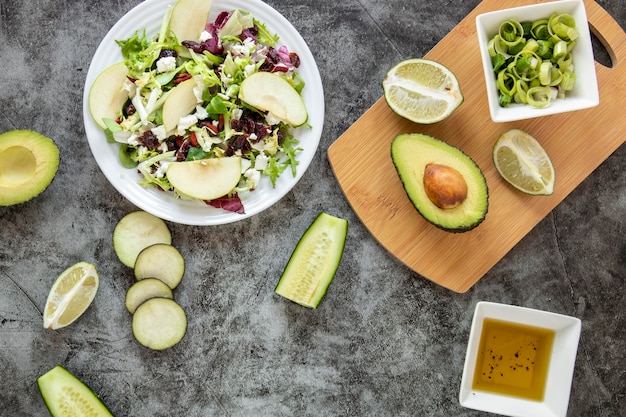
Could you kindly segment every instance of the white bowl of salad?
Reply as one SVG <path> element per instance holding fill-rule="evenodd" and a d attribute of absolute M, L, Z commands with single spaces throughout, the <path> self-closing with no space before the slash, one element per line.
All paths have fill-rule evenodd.
<path fill-rule="evenodd" d="M 599 104 L 599 96 L 591 38 L 583 0 L 561 0 L 494 11 L 478 15 L 476 19 L 477 32 L 483 66 L 491 119 L 496 122 L 506 122 L 539 117 L 589 108 Z"/>
<path fill-rule="evenodd" d="M 201 3 L 184 0 L 147 0 L 131 10 L 116 23 L 104 38 L 95 53 L 87 75 L 84 95 L 83 116 L 89 145 L 100 168 L 110 182 L 121 194 L 138 207 L 168 221 L 194 225 L 218 225 L 245 219 L 272 206 L 294 187 L 309 166 L 318 147 L 324 120 L 324 98 L 320 74 L 310 50 L 295 28 L 278 12 L 259 0 L 214 0 L 200 30 L 176 32 L 175 14 L 185 7 Z M 270 73 L 302 102 L 307 117 L 289 117 L 277 109 L 262 107 L 240 94 L 240 87 L 246 79 L 259 72 Z M 228 159 L 237 159 L 238 174 L 224 195 L 204 194 L 200 190 L 225 181 L 219 169 L 214 176 L 206 167 L 220 165 Z M 181 172 L 187 171 L 195 175 L 185 184 L 180 184 Z M 171 183 L 167 174 L 170 169 L 172 173 Z M 232 168 L 228 178 L 233 181 Z"/>

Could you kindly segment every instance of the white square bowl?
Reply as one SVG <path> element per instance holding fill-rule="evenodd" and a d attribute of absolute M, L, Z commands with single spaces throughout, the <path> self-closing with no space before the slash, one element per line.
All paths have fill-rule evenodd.
<path fill-rule="evenodd" d="M 576 357 L 581 329 L 581 322 L 578 318 L 516 306 L 487 302 L 479 302 L 476 306 L 472 323 L 460 389 L 459 400 L 463 407 L 515 417 L 565 417 L 567 412 Z M 471 389 L 474 376 L 483 324 L 486 318 L 493 319 L 548 329 L 555 332 L 548 368 L 544 397 L 543 401 L 533 401 L 511 396 L 497 394 Z"/>
<path fill-rule="evenodd" d="M 561 0 L 494 11 L 478 15 L 476 19 L 477 32 L 487 90 L 490 113 L 493 122 L 506 122 L 539 117 L 589 108 L 599 104 L 599 94 L 590 32 L 583 0 Z M 576 82 L 572 91 L 568 91 L 565 98 L 559 98 L 546 107 L 538 108 L 524 104 L 511 104 L 507 107 L 500 107 L 499 102 L 499 95 L 496 85 L 496 80 L 488 50 L 488 42 L 498 31 L 500 24 L 510 19 L 514 19 L 520 22 L 537 20 L 550 17 L 551 13 L 570 14 L 574 18 L 579 35 L 572 53 Z"/>

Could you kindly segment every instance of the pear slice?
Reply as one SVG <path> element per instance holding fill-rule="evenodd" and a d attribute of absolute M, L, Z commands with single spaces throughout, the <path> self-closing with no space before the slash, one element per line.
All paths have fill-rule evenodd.
<path fill-rule="evenodd" d="M 91 115 L 96 123 L 105 130 L 106 128 L 102 118 L 116 119 L 122 107 L 128 98 L 128 91 L 122 88 L 128 74 L 128 70 L 124 62 L 119 62 L 104 69 L 95 79 L 90 89 L 88 100 L 88 105 Z"/>
<path fill-rule="evenodd" d="M 187 40 L 194 41 L 198 41 L 203 30 L 205 29 L 213 0 L 178 0 L 176 4 L 174 5 L 169 23 L 170 29 L 176 36 L 180 42 Z"/>
<path fill-rule="evenodd" d="M 216 158 L 192 161 L 176 162 L 169 164 L 167 171 L 167 177 L 176 191 L 186 196 L 202 200 L 213 200 L 228 194 L 239 182 L 241 175 L 241 157 L 234 156 L 232 157 Z"/>
<path fill-rule="evenodd" d="M 191 78 L 181 83 L 171 90 L 168 97 L 164 101 L 162 114 L 164 127 L 167 132 L 169 132 L 176 128 L 179 122 L 180 118 L 189 115 L 196 106 L 197 101 L 194 90 L 197 84 L 193 78 Z"/>
<path fill-rule="evenodd" d="M 301 96 L 286 79 L 276 74 L 267 72 L 258 72 L 252 74 L 244 80 L 240 87 L 239 98 L 246 103 L 262 111 L 266 111 L 275 118 L 288 124 L 295 126 L 299 126 L 305 123 L 308 117 L 305 105 Z"/>

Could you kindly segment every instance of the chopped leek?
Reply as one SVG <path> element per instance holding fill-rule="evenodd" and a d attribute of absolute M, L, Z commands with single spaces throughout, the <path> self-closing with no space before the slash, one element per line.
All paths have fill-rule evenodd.
<path fill-rule="evenodd" d="M 500 95 L 499 106 L 506 107 L 512 103 L 528 104 L 534 107 L 544 108 L 557 98 L 564 97 L 565 92 L 573 90 L 576 82 L 572 54 L 578 34 L 575 20 L 571 15 L 554 13 L 550 17 L 530 22 L 519 22 L 514 19 L 507 20 L 499 26 L 498 33 L 489 40 L 488 49 L 491 58 L 493 71 L 496 75 L 496 84 Z"/>

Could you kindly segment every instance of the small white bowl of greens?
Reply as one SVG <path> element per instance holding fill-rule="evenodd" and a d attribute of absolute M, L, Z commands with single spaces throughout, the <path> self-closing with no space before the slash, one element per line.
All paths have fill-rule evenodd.
<path fill-rule="evenodd" d="M 583 0 L 563 0 L 494 11 L 478 15 L 476 19 L 477 35 L 480 48 L 491 118 L 495 122 L 506 122 L 534 118 L 589 108 L 599 104 L 599 96 L 591 38 Z"/>

